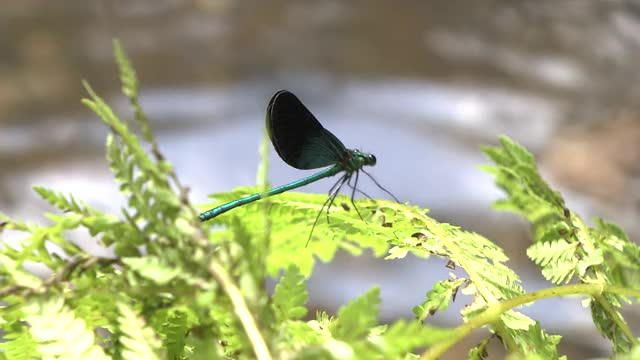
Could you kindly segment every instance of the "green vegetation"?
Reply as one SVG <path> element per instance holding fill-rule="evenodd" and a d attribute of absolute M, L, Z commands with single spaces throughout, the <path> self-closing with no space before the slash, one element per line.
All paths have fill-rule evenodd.
<path fill-rule="evenodd" d="M 129 97 L 144 144 L 98 95 L 85 83 L 90 98 L 82 101 L 112 129 L 106 141 L 108 161 L 127 203 L 121 214 L 107 214 L 71 196 L 38 186 L 34 190 L 59 211 L 47 215 L 49 225 L 36 224 L 0 215 L 0 231 L 22 233 L 19 249 L 3 244 L 0 250 L 1 327 L 6 341 L 0 344 L 0 359 L 335 359 L 401 359 L 414 358 L 436 359 L 469 333 L 486 326 L 493 334 L 468 353 L 471 359 L 483 359 L 488 341 L 501 341 L 514 358 L 557 359 L 561 336 L 547 334 L 536 321 L 518 312 L 518 307 L 548 297 L 578 295 L 591 309 L 595 328 L 611 341 L 612 353 L 632 358 L 640 353 L 639 343 L 619 311 L 622 305 L 640 299 L 640 249 L 616 225 L 597 219 L 591 228 L 578 215 L 566 208 L 562 196 L 550 188 L 541 177 L 531 154 L 504 136 L 500 146 L 483 149 L 496 165 L 485 167 L 508 196 L 496 204 L 496 208 L 516 212 L 532 223 L 533 241 L 527 253 L 550 283 L 550 288 L 526 294 L 516 273 L 506 266 L 508 258 L 500 247 L 480 235 L 429 218 L 423 208 L 381 200 L 358 200 L 358 207 L 367 221 L 362 221 L 353 210 L 334 206 L 329 224 L 322 219 L 308 248 L 304 248 L 310 225 L 327 196 L 287 193 L 247 205 L 203 224 L 198 221 L 198 210 L 265 189 L 267 143 L 263 144 L 258 186 L 213 195 L 215 202 L 194 208 L 189 202 L 186 189 L 160 151 L 138 99 L 137 77 L 117 41 L 115 46 L 124 94 Z M 322 310 L 313 316 L 308 315 L 305 283 L 317 259 L 328 263 L 340 248 L 358 256 L 366 249 L 390 261 L 401 261 L 410 252 L 424 259 L 436 255 L 465 270 L 467 277 L 443 279 L 424 291 L 427 299 L 414 307 L 415 318 L 382 325 L 377 318 L 380 304 L 379 288 L 374 288 L 343 306 L 333 317 Z M 444 311 L 459 291 L 473 299 L 461 312 L 460 327 L 444 328 L 428 325 L 432 313 Z M 90 236 L 115 249 L 115 259 L 92 257 L 67 238 L 74 229 L 87 229 Z M 44 263 L 53 273 L 44 281 L 23 269 L 26 263 Z M 266 292 L 265 281 L 270 276 L 280 278 L 273 294 Z M 65 257 L 50 254 L 45 244 L 54 244 L 64 251 Z M 338 197 L 337 203 L 348 202 L 347 197 Z"/>

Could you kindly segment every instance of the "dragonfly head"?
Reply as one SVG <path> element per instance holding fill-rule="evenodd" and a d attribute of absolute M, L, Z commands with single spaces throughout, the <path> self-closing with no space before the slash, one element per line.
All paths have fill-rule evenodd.
<path fill-rule="evenodd" d="M 360 170 L 364 166 L 374 166 L 377 162 L 376 158 L 373 154 L 367 153 L 357 150 L 349 150 L 349 155 L 343 159 L 342 168 L 349 173 L 351 173 Z"/>
<path fill-rule="evenodd" d="M 373 154 L 363 152 L 359 150 L 351 150 L 351 158 L 355 161 L 352 165 L 353 168 L 359 168 L 363 166 L 375 166 L 377 161 L 376 158 Z"/>

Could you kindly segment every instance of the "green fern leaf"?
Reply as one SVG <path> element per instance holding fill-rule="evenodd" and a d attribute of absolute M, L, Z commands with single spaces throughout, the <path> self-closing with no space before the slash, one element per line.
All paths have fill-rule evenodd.
<path fill-rule="evenodd" d="M 621 285 L 631 283 L 640 284 L 640 276 L 631 274 L 640 272 L 640 249 L 629 241 L 626 235 L 618 226 L 596 221 L 596 229 L 589 228 L 579 216 L 567 209 L 561 196 L 547 185 L 539 174 L 532 156 L 524 149 L 505 137 L 501 137 L 502 146 L 486 148 L 485 152 L 497 165 L 487 169 L 495 178 L 496 184 L 506 192 L 508 197 L 500 202 L 497 206 L 519 213 L 533 224 L 535 242 L 526 253 L 541 267 L 544 277 L 555 283 L 568 282 L 576 278 L 581 282 Z M 617 295 L 605 294 L 591 299 L 593 319 L 601 333 L 613 341 L 615 352 L 630 349 L 630 330 L 616 309 L 627 298 Z M 539 336 L 547 341 L 548 346 L 554 347 L 548 336 Z M 536 340 L 529 335 L 529 341 Z"/>
<path fill-rule="evenodd" d="M 164 260 L 156 256 L 149 255 L 144 257 L 133 257 L 123 258 L 122 262 L 126 265 L 133 271 L 142 277 L 158 285 L 166 285 L 177 277 L 183 270 L 174 264 L 170 266 L 162 261 Z"/>
<path fill-rule="evenodd" d="M 601 333 L 613 342 L 613 349 L 615 353 L 628 353 L 631 349 L 634 342 L 637 342 L 636 339 L 629 339 L 626 334 L 622 331 L 620 322 L 626 324 L 619 311 L 615 310 L 613 306 L 617 307 L 620 306 L 619 300 L 611 294 L 603 294 L 600 301 L 593 300 L 590 302 L 590 306 L 593 319 L 596 326 Z M 606 305 L 602 306 L 604 301 L 607 301 Z"/>
<path fill-rule="evenodd" d="M 164 347 L 167 352 L 167 358 L 172 359 L 181 359 L 185 358 L 186 342 L 189 330 L 199 321 L 192 310 L 187 307 L 181 307 L 179 308 L 172 308 L 167 311 L 161 312 L 162 319 L 162 323 L 159 329 L 159 333 L 162 338 Z"/>
<path fill-rule="evenodd" d="M 36 276 L 27 271 L 22 268 L 22 261 L 17 261 L 8 256 L 4 254 L 0 253 L 0 273 L 7 276 L 12 279 L 12 283 L 18 284 L 23 287 L 34 289 L 38 288 L 42 284 L 42 280 Z"/>
<path fill-rule="evenodd" d="M 212 341 L 210 336 L 201 336 L 199 337 L 191 335 L 186 340 L 185 358 L 189 360 L 209 360 L 226 359 L 221 352 L 219 346 L 219 342 Z"/>
<path fill-rule="evenodd" d="M 93 331 L 89 330 L 83 320 L 79 319 L 65 306 L 62 298 L 54 297 L 46 300 L 35 300 L 23 309 L 26 315 L 26 319 L 30 326 L 31 335 L 38 343 L 38 352 L 46 359 L 110 359 L 104 352 L 101 347 L 95 344 L 95 337 Z"/>
<path fill-rule="evenodd" d="M 144 183 L 147 179 L 157 186 L 167 188 L 168 186 L 164 169 L 154 162 L 145 151 L 141 145 L 137 137 L 131 133 L 129 129 L 115 114 L 105 101 L 96 94 L 91 88 L 88 83 L 84 82 L 85 90 L 90 94 L 90 99 L 84 99 L 83 103 L 99 116 L 119 137 L 120 147 L 115 146 L 115 142 L 113 138 L 107 140 L 108 153 L 108 158 L 112 163 L 112 167 L 116 167 L 116 173 L 119 180 L 124 181 L 127 186 L 137 185 L 138 192 L 134 192 L 134 195 L 146 192 L 140 185 Z M 137 174 L 134 172 L 136 168 L 141 171 Z M 134 198 L 138 204 L 140 203 L 140 199 Z"/>
<path fill-rule="evenodd" d="M 442 311 L 446 310 L 457 292 L 459 287 L 465 282 L 465 279 L 453 279 L 455 280 L 438 281 L 426 295 L 427 300 L 418 306 L 414 307 L 413 311 L 419 321 L 423 321 L 428 315 L 432 315 L 437 311 Z"/>
<path fill-rule="evenodd" d="M 116 60 L 120 73 L 120 80 L 122 84 L 123 88 L 123 93 L 129 98 L 137 96 L 138 90 L 138 84 L 136 74 L 126 54 L 119 41 L 116 38 L 113 42 L 114 53 Z"/>
<path fill-rule="evenodd" d="M 484 166 L 483 169 L 494 176 L 496 184 L 508 194 L 508 198 L 495 203 L 495 208 L 516 212 L 527 218 L 528 220 L 544 229 L 544 224 L 557 221 L 564 218 L 565 202 L 559 193 L 552 190 L 544 181 L 538 172 L 532 155 L 525 149 L 508 138 L 504 136 L 500 137 L 501 147 L 483 147 L 483 152 L 496 163 L 495 167 Z"/>
<path fill-rule="evenodd" d="M 94 329 L 100 327 L 111 330 L 119 314 L 112 293 L 107 292 L 117 286 L 122 281 L 116 276 L 98 275 L 104 278 L 84 278 L 75 280 L 74 283 L 78 287 L 77 292 L 84 295 L 67 300 L 70 307 L 74 309 L 74 313 L 76 317 L 82 319 L 86 324 L 88 328 Z M 82 275 L 86 276 L 86 273 L 92 271 L 88 270 Z M 99 289 L 103 291 L 96 291 Z"/>
<path fill-rule="evenodd" d="M 115 57 L 118 65 L 123 94 L 128 98 L 135 112 L 135 116 L 142 131 L 143 137 L 147 142 L 153 142 L 153 134 L 149 122 L 140 106 L 138 97 L 139 91 L 138 79 L 137 78 L 136 73 L 129 59 L 119 41 L 116 38 L 113 43 Z"/>
<path fill-rule="evenodd" d="M 417 321 L 410 321 L 400 320 L 389 326 L 382 336 L 382 342 L 377 344 L 386 358 L 393 359 L 399 358 L 407 353 L 439 343 L 452 335 L 452 330 L 425 325 Z"/>
<path fill-rule="evenodd" d="M 522 330 L 526 331 L 532 326 L 534 326 L 536 322 L 527 316 L 519 312 L 515 311 L 508 311 L 501 316 L 501 319 L 508 329 L 513 330 Z"/>
<path fill-rule="evenodd" d="M 326 312 L 322 311 L 317 311 L 315 320 L 310 320 L 307 324 L 322 337 L 330 338 L 332 336 L 330 330 L 333 326 L 333 323 L 336 321 L 335 318 L 329 316 Z"/>
<path fill-rule="evenodd" d="M 640 288 L 640 246 L 630 240 L 624 231 L 618 226 L 600 219 L 596 219 L 595 235 L 602 239 L 600 243 L 605 256 L 603 260 L 606 264 L 610 272 L 611 277 L 615 279 L 615 283 L 630 288 Z"/>
<path fill-rule="evenodd" d="M 37 347 L 38 344 L 26 327 L 14 327 L 12 332 L 3 335 L 3 342 L 0 343 L 0 353 L 4 354 L 6 360 L 32 360 L 35 354 L 38 354 Z"/>
<path fill-rule="evenodd" d="M 548 280 L 556 284 L 564 282 L 569 282 L 575 273 L 579 262 L 575 255 L 577 249 L 578 243 L 574 242 L 570 243 L 564 240 L 557 240 L 550 242 L 539 242 L 534 244 L 527 249 L 527 254 L 535 263 L 541 267 L 543 276 Z"/>
<path fill-rule="evenodd" d="M 494 337 L 495 336 L 491 336 L 483 340 L 476 346 L 472 348 L 469 352 L 468 360 L 485 360 L 488 356 L 487 347 L 490 342 Z"/>
<path fill-rule="evenodd" d="M 323 338 L 330 338 L 330 334 L 324 333 L 317 328 L 304 321 L 293 320 L 289 320 L 283 329 L 284 335 L 279 336 L 279 348 L 282 350 L 299 350 L 312 345 L 322 344 Z"/>
<path fill-rule="evenodd" d="M 249 343 L 234 314 L 228 310 L 229 308 L 220 304 L 215 304 L 211 308 L 211 312 L 210 316 L 216 325 L 218 334 L 217 338 L 219 339 L 225 356 L 230 357 L 237 358 L 239 353 L 240 354 L 251 351 L 249 345 Z"/>
<path fill-rule="evenodd" d="M 377 324 L 377 319 L 379 311 L 380 299 L 379 292 L 379 288 L 375 287 L 366 293 L 342 308 L 338 312 L 337 321 L 331 323 L 329 328 L 331 333 L 335 339 L 342 340 L 347 342 L 356 340 L 368 334 L 370 328 Z"/>
<path fill-rule="evenodd" d="M 119 331 L 121 334 L 118 341 L 123 345 L 122 354 L 122 358 L 136 360 L 147 360 L 160 359 L 160 343 L 152 329 L 146 326 L 144 321 L 136 315 L 130 307 L 121 302 L 118 305 L 120 316 L 118 320 L 119 324 Z"/>
<path fill-rule="evenodd" d="M 497 184 L 502 187 L 509 193 L 526 195 L 540 204 L 547 204 L 553 207 L 559 214 L 563 214 L 565 208 L 565 204 L 564 200 L 558 192 L 552 190 L 546 183 L 538 173 L 533 155 L 521 146 L 505 136 L 501 136 L 500 140 L 502 147 L 484 147 L 483 150 L 499 167 L 498 178 L 501 176 L 514 178 L 520 180 L 519 186 L 514 186 L 515 182 L 511 181 L 503 182 Z"/>
<path fill-rule="evenodd" d="M 81 214 L 86 214 L 88 215 L 92 213 L 92 210 L 83 203 L 78 201 L 71 194 L 67 198 L 62 194 L 46 188 L 39 186 L 33 186 L 34 190 L 43 198 L 49 202 L 49 203 L 63 211 L 72 211 Z"/>
<path fill-rule="evenodd" d="M 462 294 L 473 295 L 473 303 L 467 305 L 462 312 L 463 316 L 468 319 L 483 311 L 488 304 L 507 299 L 524 294 L 518 276 L 504 264 L 508 259 L 501 248 L 487 239 L 477 234 L 463 231 L 451 225 L 439 223 L 425 215 L 418 209 L 410 213 L 405 208 L 405 215 L 412 219 L 411 224 L 415 235 L 416 225 L 421 226 L 419 236 L 401 237 L 396 242 L 403 242 L 397 245 L 413 251 L 424 251 L 448 258 L 452 264 L 464 268 L 468 275 L 468 281 L 462 289 Z M 500 336 L 516 336 L 524 344 L 527 340 L 527 334 L 517 330 L 526 329 L 535 322 L 531 319 L 512 310 L 503 314 L 500 322 L 494 325 L 493 329 L 501 329 Z M 441 293 L 440 283 L 434 293 Z M 432 245 L 431 242 L 437 242 L 441 245 Z M 427 302 L 430 310 L 432 304 Z M 419 306 L 416 311 L 421 314 Z M 425 315 L 429 311 L 425 308 Z"/>
<path fill-rule="evenodd" d="M 366 218 L 364 222 L 350 205 L 350 199 L 346 196 L 338 196 L 329 214 L 330 223 L 326 222 L 326 213 L 321 214 L 308 247 L 304 248 L 311 231 L 312 220 L 318 215 L 327 196 L 288 192 L 269 198 L 270 206 L 269 210 L 271 241 L 267 259 L 267 272 L 274 277 L 283 269 L 287 268 L 292 264 L 297 266 L 305 277 L 309 275 L 317 258 L 328 263 L 339 249 L 345 250 L 354 255 L 360 255 L 365 247 L 371 249 L 377 257 L 386 252 L 389 247 L 389 241 L 402 237 L 409 238 L 416 230 L 404 213 L 403 205 L 388 201 L 357 200 L 357 205 L 361 214 Z M 232 228 L 238 223 L 245 224 L 248 238 L 260 238 L 264 236 L 262 228 L 254 225 L 264 223 L 264 214 L 259 201 L 238 208 L 231 212 L 213 219 L 206 224 L 213 225 L 222 224 Z M 225 202 L 260 191 L 260 188 L 239 188 L 230 193 L 212 195 L 218 200 Z M 230 237 L 230 233 L 225 231 L 214 231 L 210 235 L 214 241 L 224 241 Z M 382 226 L 382 220 L 388 224 L 395 224 L 394 228 Z M 216 204 L 206 204 L 202 208 L 214 206 Z M 342 208 L 341 204 L 348 205 Z"/>
<path fill-rule="evenodd" d="M 541 329 L 540 324 L 536 322 L 535 324 L 530 326 L 527 330 L 518 330 L 519 336 L 514 336 L 514 338 L 519 345 L 520 355 L 524 355 L 527 358 L 536 358 L 552 360 L 566 360 L 566 356 L 560 356 L 558 353 L 557 347 L 562 337 L 558 335 L 548 335 Z"/>
<path fill-rule="evenodd" d="M 272 299 L 273 303 L 272 306 L 279 322 L 283 322 L 287 320 L 294 320 L 302 318 L 306 315 L 307 311 L 305 305 L 308 298 L 308 294 L 306 290 L 303 276 L 295 265 L 291 265 L 285 272 L 275 289 Z"/>

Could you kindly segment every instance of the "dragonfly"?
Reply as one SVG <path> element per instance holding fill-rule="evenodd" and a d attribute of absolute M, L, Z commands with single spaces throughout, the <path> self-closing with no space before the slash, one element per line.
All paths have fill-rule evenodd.
<path fill-rule="evenodd" d="M 272 196 L 330 177 L 341 174 L 340 178 L 329 190 L 328 197 L 315 219 L 307 244 L 308 244 L 322 212 L 326 206 L 328 222 L 329 211 L 341 189 L 345 184 L 352 189 L 351 202 L 358 215 L 362 219 L 361 215 L 354 202 L 355 192 L 357 191 L 370 198 L 367 194 L 356 188 L 360 172 L 364 173 L 381 189 L 389 195 L 397 202 L 400 202 L 395 196 L 383 187 L 368 173 L 364 170 L 364 166 L 376 166 L 377 158 L 372 154 L 353 149 L 349 149 L 333 134 L 322 126 L 316 118 L 294 94 L 287 90 L 280 90 L 273 95 L 267 107 L 266 122 L 267 131 L 273 146 L 281 159 L 290 166 L 300 170 L 327 168 L 321 171 L 309 176 L 269 190 L 251 195 L 220 205 L 201 213 L 198 218 L 204 222 L 220 215 L 235 208 Z M 353 179 L 355 184 L 350 184 Z"/>

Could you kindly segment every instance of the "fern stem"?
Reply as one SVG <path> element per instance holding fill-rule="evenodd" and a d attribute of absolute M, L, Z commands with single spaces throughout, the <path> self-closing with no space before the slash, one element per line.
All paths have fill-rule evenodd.
<path fill-rule="evenodd" d="M 515 297 L 511 299 L 495 303 L 489 305 L 486 310 L 454 330 L 452 334 L 447 340 L 432 347 L 422 355 L 421 359 L 437 359 L 447 350 L 473 331 L 481 327 L 498 321 L 503 313 L 508 311 L 514 308 L 540 299 L 569 295 L 589 295 L 596 298 L 600 297 L 602 293 L 608 292 L 623 295 L 638 297 L 640 296 L 640 290 L 636 289 L 629 289 L 618 286 L 613 286 L 601 283 L 599 284 L 578 284 L 561 286 L 535 291 Z M 618 324 L 632 343 L 636 345 L 637 341 L 624 321 Z"/>
<path fill-rule="evenodd" d="M 604 310 L 608 313 L 611 318 L 625 335 L 629 341 L 634 346 L 638 344 L 638 341 L 629 328 L 627 324 L 617 311 L 613 309 L 609 301 L 608 301 L 600 294 L 596 294 L 598 295 L 594 295 L 595 300 L 602 306 Z"/>
<path fill-rule="evenodd" d="M 233 283 L 227 271 L 217 262 L 214 259 L 210 264 L 209 270 L 212 275 L 219 283 L 233 304 L 235 313 L 239 318 L 245 330 L 250 341 L 257 359 L 262 360 L 272 360 L 268 347 L 258 328 L 257 324 L 250 311 L 240 291 Z"/>
<path fill-rule="evenodd" d="M 445 234 L 440 232 L 440 230 L 437 226 L 429 227 L 445 246 L 450 253 L 449 258 L 454 259 L 463 267 L 475 285 L 479 293 L 489 305 L 499 303 L 499 300 L 495 298 L 489 289 L 486 288 L 483 281 L 475 281 L 475 279 L 481 278 L 480 271 L 476 270 L 471 261 L 467 262 L 460 252 L 460 248 L 454 243 L 452 239 Z M 494 325 L 496 333 L 500 336 L 506 348 L 510 352 L 515 351 L 518 347 L 513 338 L 509 334 L 503 323 L 500 321 L 496 321 Z M 426 221 L 434 221 L 431 219 L 425 218 Z"/>

